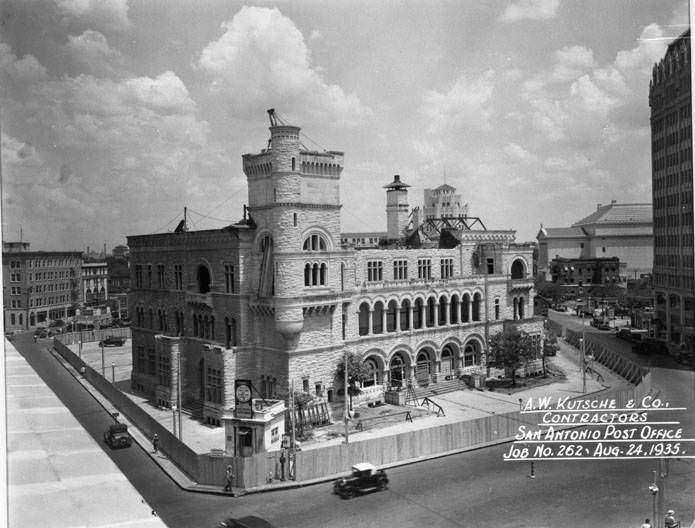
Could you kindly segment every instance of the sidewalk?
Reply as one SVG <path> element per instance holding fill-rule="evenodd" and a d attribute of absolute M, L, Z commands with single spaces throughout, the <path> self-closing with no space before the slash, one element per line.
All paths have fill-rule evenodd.
<path fill-rule="evenodd" d="M 349 434 L 351 443 L 366 439 L 388 436 L 404 432 L 475 419 L 487 415 L 505 413 L 518 410 L 520 401 L 547 395 L 578 397 L 582 395 L 582 375 L 579 366 L 579 352 L 561 339 L 558 354 L 549 360 L 565 373 L 566 378 L 549 384 L 510 393 L 503 389 L 493 391 L 462 390 L 430 398 L 443 407 L 446 416 L 429 415 L 388 427 L 378 428 Z M 182 471 L 164 453 L 152 454 L 150 439 L 124 416 L 120 414 L 119 421 L 127 424 L 135 441 L 143 447 L 178 486 L 192 492 L 226 495 L 236 495 L 304 486 L 332 480 L 339 475 L 334 475 L 301 482 L 278 482 L 244 490 L 235 489 L 232 494 L 222 491 L 222 487 L 198 484 Z M 197 452 L 206 453 L 212 448 L 219 448 L 224 443 L 224 429 L 207 426 L 184 415 L 184 438 L 189 446 Z M 597 363 L 594 368 L 604 379 L 600 382 L 588 374 L 586 380 L 586 395 L 612 388 L 631 387 L 629 383 Z M 56 358 L 93 396 L 109 412 L 117 412 L 116 408 L 55 351 Z M 170 425 L 172 421 L 172 411 L 158 409 L 136 395 L 129 393 L 130 398 L 140 402 L 141 406 L 161 423 Z M 322 438 L 318 429 L 318 440 L 303 444 L 303 451 L 344 443 L 344 437 Z M 85 348 L 81 351 L 87 363 L 101 367 L 101 353 L 98 347 Z M 404 465 L 418 461 L 478 448 L 479 446 L 396 463 L 391 466 Z M 114 378 L 118 384 L 129 370 L 121 366 Z M 106 363 L 106 375 L 110 378 L 110 358 Z M 115 351 L 115 358 L 122 353 Z"/>
<path fill-rule="evenodd" d="M 88 434 L 65 406 L 18 352 L 6 339 L 4 364 L 6 388 L 8 506 L 7 519 L 10 526 L 50 526 L 60 528 L 80 526 L 126 526 L 140 528 L 162 528 L 166 526 L 92 437 Z"/>

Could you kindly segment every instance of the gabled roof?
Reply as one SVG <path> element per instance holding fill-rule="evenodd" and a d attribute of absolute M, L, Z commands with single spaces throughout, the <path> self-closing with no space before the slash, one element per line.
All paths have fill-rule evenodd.
<path fill-rule="evenodd" d="M 433 190 L 437 191 L 444 190 L 449 190 L 454 191 L 457 189 L 447 184 L 443 184 Z"/>
<path fill-rule="evenodd" d="M 600 224 L 629 224 L 650 223 L 653 221 L 652 204 L 648 203 L 628 204 L 622 204 L 612 203 L 600 207 L 593 213 L 573 224 L 572 227 Z"/>

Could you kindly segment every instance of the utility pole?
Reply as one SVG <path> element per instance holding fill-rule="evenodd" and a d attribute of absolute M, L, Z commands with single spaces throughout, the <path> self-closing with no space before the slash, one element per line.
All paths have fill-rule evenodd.
<path fill-rule="evenodd" d="M 348 349 L 344 348 L 344 409 L 345 438 L 346 445 L 350 444 L 349 443 L 349 429 L 348 420 L 349 416 L 348 401 L 348 367 L 347 350 Z"/>
<path fill-rule="evenodd" d="M 106 378 L 105 377 L 105 365 L 104 350 L 104 346 L 102 341 L 101 350 L 101 361 L 102 373 L 102 377 Z"/>
<path fill-rule="evenodd" d="M 183 441 L 182 434 L 182 412 L 181 408 L 182 402 L 182 397 L 181 392 L 182 386 L 181 379 L 182 375 L 181 370 L 181 351 L 180 346 L 177 352 L 177 399 L 178 421 L 178 426 L 179 432 L 178 437 L 180 441 Z"/>

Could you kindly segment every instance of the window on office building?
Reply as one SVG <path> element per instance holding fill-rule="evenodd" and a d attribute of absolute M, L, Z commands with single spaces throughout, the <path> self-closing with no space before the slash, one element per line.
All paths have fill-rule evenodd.
<path fill-rule="evenodd" d="M 158 288 L 163 289 L 164 289 L 166 285 L 165 282 L 165 266 L 162 264 L 158 264 L 157 267 L 157 276 Z"/>
<path fill-rule="evenodd" d="M 224 264 L 225 290 L 226 293 L 235 293 L 235 270 L 234 265 L 230 264 Z"/>
<path fill-rule="evenodd" d="M 444 279 L 449 278 L 453 276 L 453 258 L 442 258 L 440 262 L 440 268 L 441 278 Z"/>
<path fill-rule="evenodd" d="M 183 268 L 181 264 L 174 264 L 174 289 L 179 290 L 179 291 L 183 290 Z"/>

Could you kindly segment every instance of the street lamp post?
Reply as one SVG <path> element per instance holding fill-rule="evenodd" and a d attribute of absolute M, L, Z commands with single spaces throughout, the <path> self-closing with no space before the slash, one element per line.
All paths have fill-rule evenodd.
<path fill-rule="evenodd" d="M 654 524 L 654 528 L 659 528 L 660 523 L 656 511 L 656 504 L 657 496 L 659 489 L 656 483 L 656 471 L 653 471 L 653 480 L 648 489 L 652 495 L 653 499 L 652 510 L 653 510 L 652 517 Z"/>
<path fill-rule="evenodd" d="M 111 363 L 112 375 L 112 384 L 115 384 L 115 363 L 113 362 Z"/>
<path fill-rule="evenodd" d="M 106 378 L 105 377 L 105 365 L 104 350 L 104 346 L 102 342 L 101 347 L 101 361 L 102 373 L 102 377 Z"/>
<path fill-rule="evenodd" d="M 177 405 L 175 404 L 173 405 L 172 406 L 172 432 L 176 438 L 177 434 L 176 417 Z"/>

